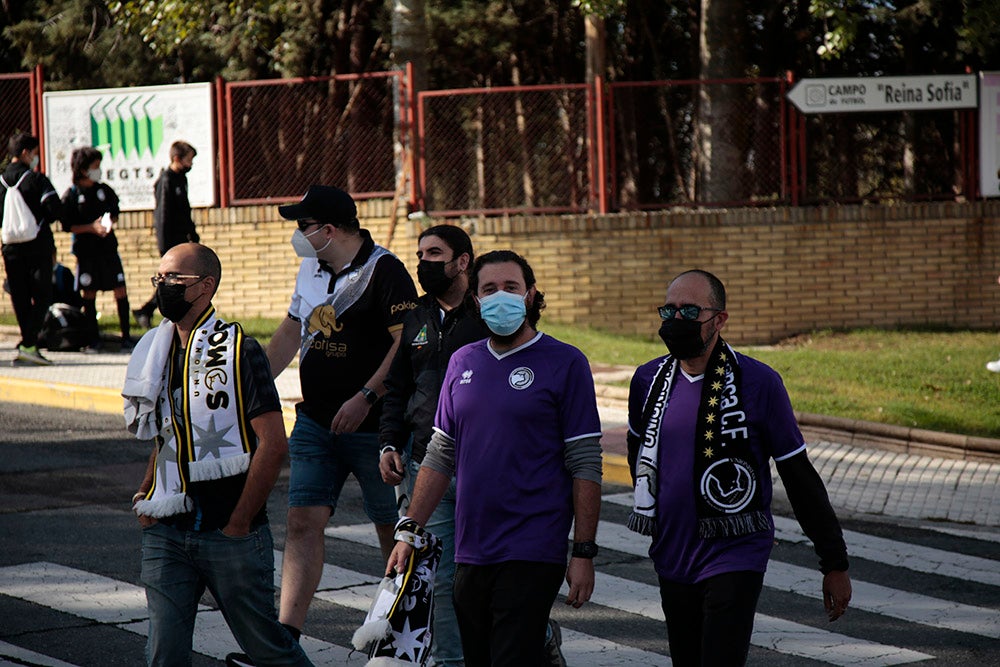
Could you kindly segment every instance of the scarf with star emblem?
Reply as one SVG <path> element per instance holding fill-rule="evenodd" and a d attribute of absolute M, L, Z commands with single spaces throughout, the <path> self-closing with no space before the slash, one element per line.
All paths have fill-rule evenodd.
<path fill-rule="evenodd" d="M 242 328 L 236 323 L 228 323 L 216 317 L 214 309 L 210 307 L 192 330 L 184 351 L 177 351 L 177 335 L 156 335 L 156 329 L 146 334 L 152 346 L 170 346 L 167 354 L 158 353 L 150 355 L 166 361 L 158 372 L 147 368 L 146 373 L 159 373 L 158 390 L 156 401 L 157 439 L 159 446 L 156 456 L 153 484 L 146 497 L 134 505 L 137 514 L 159 518 L 191 511 L 192 504 L 186 493 L 190 482 L 213 480 L 241 474 L 249 469 L 251 453 L 248 425 L 243 405 L 239 361 L 243 338 Z M 145 348 L 140 340 L 132 359 L 136 359 L 140 350 Z M 178 355 L 183 359 L 183 367 L 172 362 Z M 164 320 L 160 327 L 174 328 L 174 324 Z"/>
<path fill-rule="evenodd" d="M 741 372 L 732 349 L 720 337 L 710 356 L 702 382 L 702 391 L 696 423 L 694 477 L 699 536 L 704 539 L 738 536 L 771 529 L 763 508 L 755 458 L 751 448 L 741 389 Z M 643 436 L 637 463 L 634 507 L 628 521 L 628 528 L 643 535 L 655 535 L 656 524 L 660 430 L 679 363 L 669 354 L 657 369 L 645 401 L 642 414 Z"/>

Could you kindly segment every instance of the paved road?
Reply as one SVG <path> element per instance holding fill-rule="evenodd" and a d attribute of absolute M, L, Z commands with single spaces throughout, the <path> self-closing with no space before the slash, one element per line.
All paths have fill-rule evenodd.
<path fill-rule="evenodd" d="M 98 666 L 143 664 L 145 605 L 138 579 L 139 534 L 127 503 L 142 472 L 148 448 L 123 436 L 118 420 L 99 414 L 0 402 L 0 665 Z M 840 621 L 829 625 L 822 610 L 815 556 L 780 503 L 777 540 L 758 614 L 749 663 L 760 665 L 869 665 L 922 664 L 1000 665 L 1000 529 L 990 526 L 876 516 L 840 507 L 851 553 L 855 595 L 851 611 Z M 553 615 L 564 627 L 564 650 L 572 667 L 669 665 L 654 576 L 641 539 L 623 529 L 629 499 L 625 486 L 605 488 L 599 539 L 602 545 L 594 603 L 576 611 L 557 602 Z M 305 646 L 318 665 L 364 665 L 363 657 L 347 650 L 352 632 L 361 622 L 382 568 L 371 528 L 365 523 L 357 488 L 351 483 L 328 533 L 325 575 L 307 622 Z M 195 667 L 214 666 L 235 645 L 208 597 L 197 627 Z M 286 480 L 283 475 L 269 504 L 279 557 L 283 546 Z M 850 469 L 845 457 L 839 457 L 842 476 Z M 867 459 L 868 469 L 880 465 Z"/>

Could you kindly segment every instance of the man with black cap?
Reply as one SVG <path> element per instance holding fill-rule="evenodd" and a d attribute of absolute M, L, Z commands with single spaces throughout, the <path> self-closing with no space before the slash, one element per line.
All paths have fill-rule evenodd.
<path fill-rule="evenodd" d="M 278 207 L 282 217 L 298 223 L 291 243 L 302 260 L 287 317 L 279 326 L 266 352 L 274 373 L 280 373 L 299 350 L 302 402 L 296 406 L 297 418 L 289 442 L 291 466 L 287 534 L 282 575 L 280 621 L 301 632 L 310 602 L 320 580 L 324 559 L 324 530 L 335 509 L 340 491 L 350 472 L 361 484 L 366 512 L 375 525 L 385 558 L 393 548 L 393 528 L 397 517 L 394 490 L 380 478 L 378 432 L 385 377 L 399 344 L 405 314 L 416 305 L 417 294 L 412 280 L 400 259 L 373 242 L 370 232 L 359 227 L 356 204 L 349 194 L 335 187 L 313 185 L 299 203 Z"/>

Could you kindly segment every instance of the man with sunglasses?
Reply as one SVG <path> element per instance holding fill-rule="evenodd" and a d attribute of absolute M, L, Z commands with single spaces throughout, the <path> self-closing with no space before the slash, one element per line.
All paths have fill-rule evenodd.
<path fill-rule="evenodd" d="M 670 353 L 638 368 L 632 380 L 629 395 L 628 455 L 635 486 L 635 502 L 628 528 L 652 538 L 650 553 L 658 577 L 673 665 L 741 665 L 746 661 L 757 602 L 775 535 L 771 511 L 772 489 L 768 458 L 773 458 L 798 521 L 814 545 L 823 577 L 822 596 L 830 622 L 844 614 L 852 594 L 843 535 L 822 481 L 807 456 L 805 445 L 780 376 L 766 365 L 736 352 L 720 337 L 728 317 L 725 289 L 718 277 L 699 269 L 679 274 L 668 286 L 665 304 L 658 309 L 661 320 L 660 335 Z"/>
<path fill-rule="evenodd" d="M 240 325 L 219 319 L 211 302 L 221 280 L 220 260 L 210 248 L 192 242 L 175 246 L 162 257 L 153 284 L 163 321 L 140 340 L 128 365 L 123 391 L 126 426 L 138 439 L 154 442 L 145 475 L 131 503 L 143 529 L 141 579 L 145 587 L 149 614 L 149 631 L 146 653 L 149 666 L 191 665 L 192 639 L 200 600 L 206 588 L 211 592 L 241 648 L 259 665 L 312 665 L 290 632 L 279 624 L 274 604 L 273 542 L 265 505 L 288 452 L 279 399 L 263 350 L 254 339 L 244 336 Z"/>
<path fill-rule="evenodd" d="M 300 633 L 307 611 L 321 577 L 324 560 L 324 530 L 333 513 L 347 476 L 352 473 L 361 485 L 366 513 L 375 525 L 385 558 L 393 546 L 393 530 L 397 515 L 394 491 L 380 477 L 378 432 L 384 381 L 399 343 L 404 317 L 416 304 L 416 289 L 401 260 L 374 242 L 369 232 L 359 226 L 356 204 L 348 193 L 331 186 L 313 185 L 299 203 L 278 207 L 281 217 L 298 222 L 291 241 L 296 253 L 302 258 L 287 317 L 279 326 L 267 350 L 273 372 L 278 375 L 299 351 L 299 372 L 303 401 L 296 406 L 296 420 L 289 442 L 291 467 L 286 545 L 284 555 L 280 607 L 280 621 Z"/>

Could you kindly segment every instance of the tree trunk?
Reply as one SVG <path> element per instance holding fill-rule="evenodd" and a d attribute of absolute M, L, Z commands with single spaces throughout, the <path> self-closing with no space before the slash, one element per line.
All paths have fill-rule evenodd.
<path fill-rule="evenodd" d="M 739 85 L 702 83 L 699 87 L 698 130 L 698 163 L 699 201 L 707 203 L 731 202 L 744 199 L 743 174 L 745 130 L 746 119 L 741 112 L 740 97 L 743 87 Z M 746 71 L 745 58 L 740 37 L 745 16 L 743 0 L 701 0 L 700 43 L 701 80 L 742 77 Z"/>

